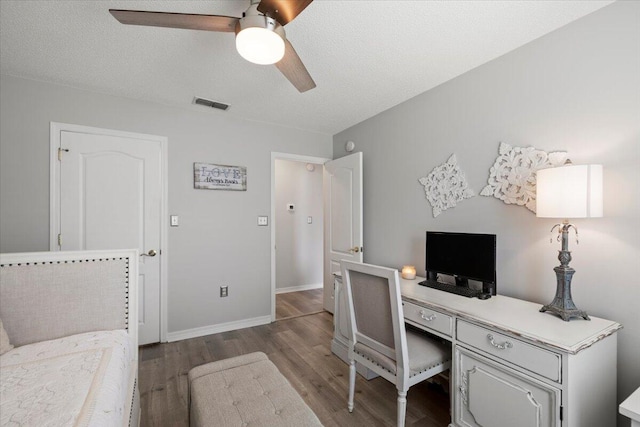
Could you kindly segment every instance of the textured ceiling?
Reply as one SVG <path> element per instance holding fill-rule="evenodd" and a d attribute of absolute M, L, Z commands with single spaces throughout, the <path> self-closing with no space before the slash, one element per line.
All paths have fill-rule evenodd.
<path fill-rule="evenodd" d="M 229 15 L 239 17 L 249 4 L 249 0 L 117 1 L 0 0 L 0 72 L 114 95 L 146 100 L 202 111 L 204 107 L 192 105 L 193 96 L 197 96 L 231 104 L 226 112 L 212 110 L 207 113 L 277 124 L 333 135 L 347 128 L 602 7 L 612 1 L 450 1 L 316 0 L 284 29 L 318 86 L 302 95 L 272 66 L 259 66 L 245 61 L 235 52 L 234 34 L 122 25 L 107 12 L 109 8 Z"/>

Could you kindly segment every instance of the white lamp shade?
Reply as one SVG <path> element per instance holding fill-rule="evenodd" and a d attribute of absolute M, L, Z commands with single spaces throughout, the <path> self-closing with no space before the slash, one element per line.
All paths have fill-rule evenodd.
<path fill-rule="evenodd" d="M 278 34 L 270 29 L 257 27 L 250 27 L 244 29 L 237 34 L 236 39 L 236 46 L 237 50 L 242 57 L 251 62 L 262 65 L 274 64 L 283 58 L 285 51 L 285 44 L 283 38 Z"/>
<path fill-rule="evenodd" d="M 573 218 L 603 217 L 603 200 L 602 165 L 564 165 L 566 166 L 537 170 L 537 176 L 536 191 L 537 217 L 558 218 L 568 219 Z"/>

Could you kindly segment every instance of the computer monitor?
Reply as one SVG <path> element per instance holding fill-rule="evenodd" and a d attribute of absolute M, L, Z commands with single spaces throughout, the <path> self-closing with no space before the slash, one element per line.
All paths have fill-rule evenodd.
<path fill-rule="evenodd" d="M 496 234 L 482 234 L 426 231 L 426 271 L 428 280 L 437 280 L 438 273 L 454 276 L 457 286 L 468 286 L 468 279 L 482 282 L 482 291 L 496 296 Z"/>

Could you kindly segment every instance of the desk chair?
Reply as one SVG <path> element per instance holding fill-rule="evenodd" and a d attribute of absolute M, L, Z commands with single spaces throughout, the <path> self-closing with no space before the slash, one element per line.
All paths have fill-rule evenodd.
<path fill-rule="evenodd" d="M 350 365 L 348 409 L 353 412 L 356 374 L 356 361 L 367 367 L 395 385 L 398 391 L 397 406 L 397 427 L 403 427 L 405 423 L 407 390 L 413 385 L 451 368 L 451 354 L 450 347 L 420 333 L 405 329 L 402 303 L 397 270 L 366 264 L 345 261 L 341 261 L 341 269 L 348 301 L 348 314 L 351 333 L 348 352 Z"/>

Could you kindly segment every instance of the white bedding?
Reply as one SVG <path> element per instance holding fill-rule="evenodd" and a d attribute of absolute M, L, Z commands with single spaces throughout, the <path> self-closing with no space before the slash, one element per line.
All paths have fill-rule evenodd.
<path fill-rule="evenodd" d="M 114 330 L 85 333 L 54 340 L 41 342 L 18 347 L 0 356 L 0 425 L 8 426 L 121 426 L 130 414 L 124 414 L 128 396 L 127 389 L 131 366 L 131 347 L 126 330 Z"/>

